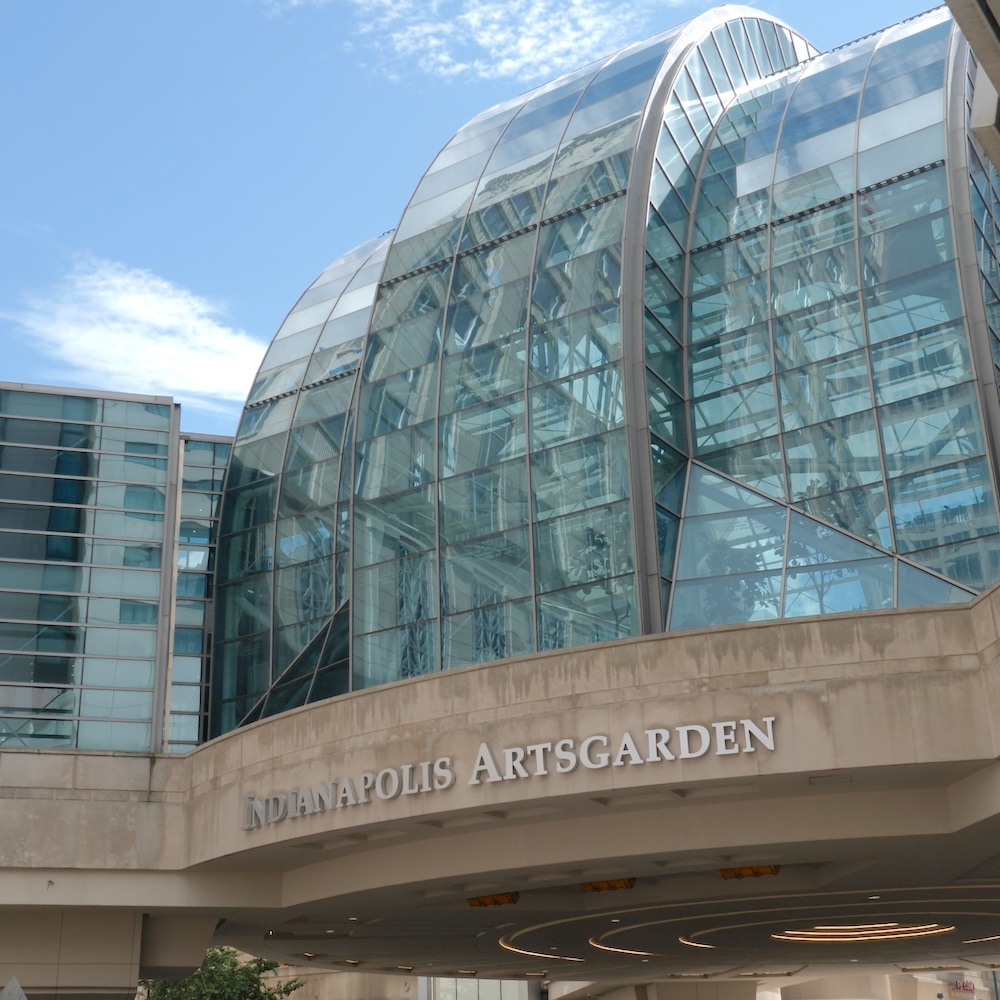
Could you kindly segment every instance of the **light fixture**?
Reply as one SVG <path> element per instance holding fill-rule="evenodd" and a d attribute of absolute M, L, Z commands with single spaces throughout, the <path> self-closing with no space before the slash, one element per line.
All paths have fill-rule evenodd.
<path fill-rule="evenodd" d="M 397 970 L 402 971 L 408 972 L 413 971 L 413 966 L 405 966 L 399 965 L 395 967 Z"/>
<path fill-rule="evenodd" d="M 592 892 L 623 889 L 631 889 L 635 887 L 637 880 L 633 877 L 622 878 L 589 882 L 580 884 L 581 891 L 586 892 Z"/>
<path fill-rule="evenodd" d="M 515 892 L 501 893 L 468 898 L 467 903 L 472 907 L 476 907 L 513 904 L 517 903 L 519 899 L 519 892 Z"/>
<path fill-rule="evenodd" d="M 716 946 L 706 943 L 692 940 L 681 935 L 678 939 L 680 943 L 691 947 L 707 949 L 714 949 Z"/>
<path fill-rule="evenodd" d="M 357 966 L 361 963 L 359 960 L 349 959 L 344 959 L 344 963 L 350 966 Z"/>
<path fill-rule="evenodd" d="M 303 952 L 303 957 L 310 960 L 314 958 L 315 958 L 315 954 L 310 952 Z"/>
<path fill-rule="evenodd" d="M 941 925 L 936 923 L 918 924 L 880 923 L 879 924 L 821 925 L 812 928 L 792 929 L 770 934 L 772 939 L 800 943 L 850 943 L 905 940 L 931 937 L 952 933 L 956 929 L 954 925 Z"/>
<path fill-rule="evenodd" d="M 780 871 L 780 865 L 761 865 L 757 866 L 749 866 L 724 869 L 719 870 L 719 873 L 723 879 L 740 879 L 749 877 L 774 876 L 778 875 Z"/>

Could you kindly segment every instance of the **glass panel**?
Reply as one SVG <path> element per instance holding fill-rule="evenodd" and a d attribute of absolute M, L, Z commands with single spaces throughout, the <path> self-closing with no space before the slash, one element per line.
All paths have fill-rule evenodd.
<path fill-rule="evenodd" d="M 917 397 L 901 400 L 879 410 L 887 474 L 892 476 L 940 465 L 971 456 L 984 454 L 984 441 L 974 384 L 968 383 L 962 386 L 939 390 Z"/>
<path fill-rule="evenodd" d="M 543 650 L 563 648 L 586 644 L 610 641 L 636 634 L 634 581 L 631 575 L 607 581 L 602 586 L 568 590 L 548 594 L 537 599 L 538 629 L 538 648 Z"/>
<path fill-rule="evenodd" d="M 825 422 L 787 433 L 785 443 L 791 492 L 793 497 L 832 493 L 879 481 L 882 475 L 878 442 L 873 413 L 868 410 L 851 416 Z"/>
<path fill-rule="evenodd" d="M 525 405 L 523 397 L 517 396 L 494 401 L 483 405 L 463 409 L 442 419 L 440 423 L 441 477 L 459 474 L 495 464 L 522 454 L 525 450 Z"/>
<path fill-rule="evenodd" d="M 444 414 L 506 395 L 523 388 L 525 380 L 525 338 L 524 333 L 481 346 L 447 358 L 444 364 L 440 405 L 440 412 Z"/>
<path fill-rule="evenodd" d="M 532 447 L 537 448 L 613 429 L 621 425 L 624 420 L 621 377 L 617 366 L 609 366 L 563 382 L 551 384 L 531 391 Z"/>
<path fill-rule="evenodd" d="M 434 493 L 432 487 L 424 488 L 386 498 L 382 500 L 356 504 L 354 518 L 354 536 L 353 551 L 356 566 L 361 566 L 394 558 L 398 555 L 432 549 L 436 546 Z"/>
<path fill-rule="evenodd" d="M 441 521 L 440 530 L 442 543 L 455 542 L 526 524 L 528 520 L 528 501 L 526 493 L 526 468 L 523 460 L 444 480 L 440 485 L 441 506 L 440 515 Z"/>
<path fill-rule="evenodd" d="M 434 477 L 437 432 L 433 421 L 421 425 L 381 436 L 357 445 L 355 455 L 355 492 L 359 498 L 369 498 L 411 488 L 420 484 L 432 481 Z"/>
<path fill-rule="evenodd" d="M 784 373 L 779 378 L 783 426 L 785 431 L 847 415 L 872 407 L 871 388 L 867 352 L 858 352 Z"/>
<path fill-rule="evenodd" d="M 913 552 L 997 532 L 997 521 L 993 491 L 985 459 L 980 458 L 897 478 L 889 482 L 897 549 L 901 552 Z M 978 586 L 972 579 L 947 572 L 952 579 Z"/>
<path fill-rule="evenodd" d="M 947 581 L 924 572 L 899 560 L 897 582 L 898 592 L 897 603 L 898 607 L 911 607 L 927 605 L 962 604 L 969 602 L 974 595 L 970 592 L 960 589 Z"/>
<path fill-rule="evenodd" d="M 478 608 L 468 613 L 451 616 L 443 621 L 443 655 L 442 670 L 509 657 L 525 655 L 533 651 L 534 624 L 532 618 L 532 604 L 529 600 Z"/>
<path fill-rule="evenodd" d="M 533 507 L 536 519 L 544 519 L 624 499 L 628 496 L 626 447 L 623 434 L 617 433 L 583 440 L 546 451 L 536 453 L 531 456 Z"/>
<path fill-rule="evenodd" d="M 438 639 L 437 622 L 424 621 L 398 629 L 357 637 L 354 643 L 352 653 L 353 690 L 358 690 L 432 672 L 438 668 Z"/>
<path fill-rule="evenodd" d="M 530 555 L 527 528 L 446 547 L 441 550 L 441 586 L 442 614 L 461 612 L 530 595 L 532 591 Z"/>
<path fill-rule="evenodd" d="M 584 513 L 540 522 L 535 529 L 535 569 L 538 591 L 546 592 L 574 585 L 589 590 L 600 582 L 632 571 L 632 538 L 627 504 L 599 508 Z"/>

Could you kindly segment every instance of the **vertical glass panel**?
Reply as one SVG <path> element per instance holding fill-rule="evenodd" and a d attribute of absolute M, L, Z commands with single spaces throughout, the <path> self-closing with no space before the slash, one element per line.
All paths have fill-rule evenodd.
<path fill-rule="evenodd" d="M 769 510 L 776 508 L 774 503 L 763 496 L 697 465 L 692 465 L 686 512 L 688 517 L 754 509 Z"/>
<path fill-rule="evenodd" d="M 687 461 L 683 455 L 654 437 L 651 441 L 651 448 L 653 491 L 656 502 L 679 514 L 681 509 Z"/>
<path fill-rule="evenodd" d="M 780 573 L 749 572 L 741 570 L 731 575 L 724 575 L 702 580 L 677 581 L 673 585 L 673 599 L 669 628 L 673 630 L 700 628 L 714 628 L 720 625 L 777 619 L 779 615 L 782 577 Z"/>
<path fill-rule="evenodd" d="M 509 657 L 525 655 L 533 651 L 534 623 L 532 619 L 532 601 L 520 601 L 477 608 L 470 612 L 443 619 L 443 651 L 442 670 Z"/>
<path fill-rule="evenodd" d="M 913 552 L 997 532 L 994 492 L 985 459 L 979 458 L 892 479 L 889 485 L 897 549 L 901 552 Z M 960 582 L 973 582 L 965 578 L 947 573 Z"/>
<path fill-rule="evenodd" d="M 352 660 L 353 689 L 358 690 L 432 672 L 438 668 L 438 637 L 437 622 L 423 621 L 398 629 L 356 637 L 353 645 Z"/>
<path fill-rule="evenodd" d="M 608 641 L 634 635 L 636 629 L 634 580 L 631 575 L 608 581 L 601 586 L 567 590 L 549 593 L 537 599 L 538 631 L 538 649 L 547 650 Z"/>
<path fill-rule="evenodd" d="M 610 303 L 545 324 L 536 323 L 532 328 L 530 362 L 531 378 L 534 383 L 565 377 L 588 369 L 600 367 L 621 357 L 621 345 L 618 303 Z"/>
<path fill-rule="evenodd" d="M 784 500 L 788 496 L 785 480 L 784 452 L 779 437 L 768 437 L 700 456 L 701 461 L 743 483 L 772 497 Z"/>
<path fill-rule="evenodd" d="M 440 424 L 440 461 L 442 478 L 489 466 L 524 453 L 526 441 L 525 426 L 525 404 L 522 396 L 498 400 L 482 405 L 463 409 L 444 418 Z"/>
<path fill-rule="evenodd" d="M 771 374 L 771 345 L 767 324 L 760 324 L 753 327 L 695 343 L 689 350 L 689 359 L 692 393 L 696 398 L 758 381 Z"/>
<path fill-rule="evenodd" d="M 777 405 L 772 381 L 769 379 L 742 386 L 739 390 L 701 398 L 693 405 L 694 431 L 696 453 L 707 453 L 724 446 L 767 437 L 778 431 Z"/>
<path fill-rule="evenodd" d="M 528 520 L 528 499 L 526 491 L 526 467 L 523 460 L 492 467 L 462 476 L 453 477 L 441 482 L 440 534 L 443 543 L 457 542 L 525 524 Z"/>
<path fill-rule="evenodd" d="M 872 407 L 871 386 L 866 352 L 861 351 L 783 373 L 779 378 L 783 427 L 788 430 L 848 415 Z"/>
<path fill-rule="evenodd" d="M 275 575 L 274 610 L 275 625 L 279 626 L 328 616 L 332 611 L 332 562 L 328 559 L 321 559 L 279 570 Z"/>
<path fill-rule="evenodd" d="M 430 552 L 415 555 L 366 568 L 357 568 L 354 574 L 352 592 L 352 604 L 355 635 L 370 632 L 436 617 L 438 612 L 437 592 L 438 588 L 433 556 Z"/>
<path fill-rule="evenodd" d="M 984 454 L 984 443 L 977 399 L 973 384 L 969 383 L 962 386 L 939 390 L 917 397 L 901 400 L 879 410 L 887 474 L 892 476 L 945 464 L 967 457 Z"/>
<path fill-rule="evenodd" d="M 515 238 L 478 250 L 463 254 L 457 261 L 451 289 L 451 301 L 457 301 L 523 277 L 530 273 L 534 257 L 536 234 L 532 231 Z"/>
<path fill-rule="evenodd" d="M 854 415 L 814 425 L 786 434 L 785 443 L 792 496 L 826 494 L 876 482 L 881 479 L 881 463 L 873 412 L 864 411 Z"/>
<path fill-rule="evenodd" d="M 617 365 L 591 371 L 581 376 L 531 390 L 532 448 L 540 448 L 559 442 L 596 434 L 620 426 L 624 420 L 621 377 Z"/>
<path fill-rule="evenodd" d="M 658 507 L 656 509 L 658 562 L 660 575 L 665 578 L 673 578 L 677 541 L 680 523 L 680 519 Z"/>
<path fill-rule="evenodd" d="M 527 529 L 522 529 L 445 547 L 441 551 L 441 590 L 442 614 L 450 614 L 531 595 L 532 590 L 530 557 Z"/>
<path fill-rule="evenodd" d="M 369 381 L 362 386 L 358 411 L 361 417 L 359 432 L 361 437 L 368 438 L 419 423 L 433 417 L 437 399 L 437 384 L 438 368 L 436 364 L 431 364 L 406 371 L 376 382 Z"/>
<path fill-rule="evenodd" d="M 602 580 L 608 580 L 632 571 L 632 542 L 628 508 L 625 504 L 591 510 L 584 513 L 540 522 L 535 529 L 535 568 L 538 591 L 545 592 L 573 585 L 589 589 Z"/>
<path fill-rule="evenodd" d="M 532 320 L 542 322 L 575 313 L 601 303 L 616 301 L 620 293 L 621 267 L 621 247 L 615 246 L 591 254 L 573 259 L 564 264 L 549 268 L 536 274 L 532 294 Z"/>
<path fill-rule="evenodd" d="M 799 311 L 775 318 L 773 326 L 775 354 L 778 367 L 788 369 L 813 361 L 818 361 L 848 352 L 864 345 L 864 329 L 856 295 L 811 306 Z"/>
<path fill-rule="evenodd" d="M 449 307 L 445 332 L 445 353 L 454 353 L 463 351 L 475 345 L 506 338 L 523 331 L 527 323 L 527 280 L 520 280 L 484 292 Z"/>
<path fill-rule="evenodd" d="M 536 519 L 544 519 L 626 498 L 628 494 L 626 449 L 623 434 L 617 433 L 574 442 L 546 451 L 536 453 L 531 456 L 531 473 L 533 504 Z"/>
<path fill-rule="evenodd" d="M 436 429 L 433 421 L 424 424 L 384 435 L 358 444 L 355 453 L 355 492 L 359 498 L 370 498 L 408 489 L 433 480 L 435 475 Z"/>
<path fill-rule="evenodd" d="M 436 543 L 434 489 L 430 486 L 374 501 L 356 504 L 354 514 L 354 533 L 353 552 L 356 566 L 362 566 L 394 558 L 399 555 L 433 549 Z"/>
<path fill-rule="evenodd" d="M 523 388 L 525 380 L 525 335 L 521 333 L 446 358 L 443 368 L 440 408 L 442 414 L 504 396 Z"/>
<path fill-rule="evenodd" d="M 879 481 L 872 485 L 824 495 L 817 490 L 808 490 L 797 493 L 792 497 L 798 506 L 814 516 L 886 548 L 892 548 L 893 544 L 883 484 Z"/>
<path fill-rule="evenodd" d="M 419 366 L 436 358 L 439 350 L 442 309 L 428 308 L 394 325 L 375 332 L 367 338 L 364 371 L 367 378 L 374 380 Z"/>

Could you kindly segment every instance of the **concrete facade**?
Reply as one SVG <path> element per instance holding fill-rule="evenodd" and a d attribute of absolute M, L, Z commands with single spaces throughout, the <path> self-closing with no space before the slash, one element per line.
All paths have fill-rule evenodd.
<path fill-rule="evenodd" d="M 304 708 L 226 735 L 182 757 L 21 750 L 0 752 L 0 868 L 3 884 L 0 981 L 16 976 L 30 995 L 131 993 L 138 978 L 196 966 L 208 942 L 225 943 L 287 962 L 384 975 L 523 977 L 614 986 L 691 976 L 733 982 L 767 972 L 809 981 L 843 966 L 843 946 L 774 942 L 769 933 L 816 922 L 935 922 L 955 928 L 932 939 L 852 944 L 850 957 L 872 974 L 1000 961 L 999 930 L 1000 734 L 993 714 L 1000 643 L 1000 591 L 993 590 L 969 606 L 832 617 L 636 639 L 434 675 Z M 578 753 L 588 736 L 591 765 L 609 744 L 611 761 L 558 773 L 555 751 L 509 752 L 572 738 Z M 247 797 L 264 800 L 294 790 L 303 815 L 247 823 Z M 390 795 L 398 773 L 401 788 L 421 785 L 420 761 L 447 761 L 451 787 Z M 305 792 L 335 778 L 341 805 L 305 814 L 320 799 Z M 675 758 L 652 760 L 646 731 L 663 729 Z M 773 750 L 738 723 L 773 718 Z M 726 879 L 721 870 L 780 865 L 777 875 Z M 581 893 L 581 884 L 635 878 L 634 888 Z M 517 892 L 514 906 L 470 906 L 467 899 Z M 367 802 L 348 803 L 347 778 L 360 799 L 365 774 L 377 776 Z M 683 726 L 704 726 L 714 742 L 702 756 L 696 729 L 682 736 Z M 491 749 L 497 772 L 484 763 L 483 743 Z"/>

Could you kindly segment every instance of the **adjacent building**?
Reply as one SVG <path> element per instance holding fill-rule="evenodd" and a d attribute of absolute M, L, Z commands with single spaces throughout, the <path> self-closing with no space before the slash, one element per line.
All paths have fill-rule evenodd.
<path fill-rule="evenodd" d="M 217 506 L 230 440 L 181 434 L 178 407 L 171 399 L 1 383 L 0 388 L 0 703 L 0 748 L 98 749 L 149 752 L 191 749 L 205 739 L 203 692 L 207 677 L 211 576 Z"/>

